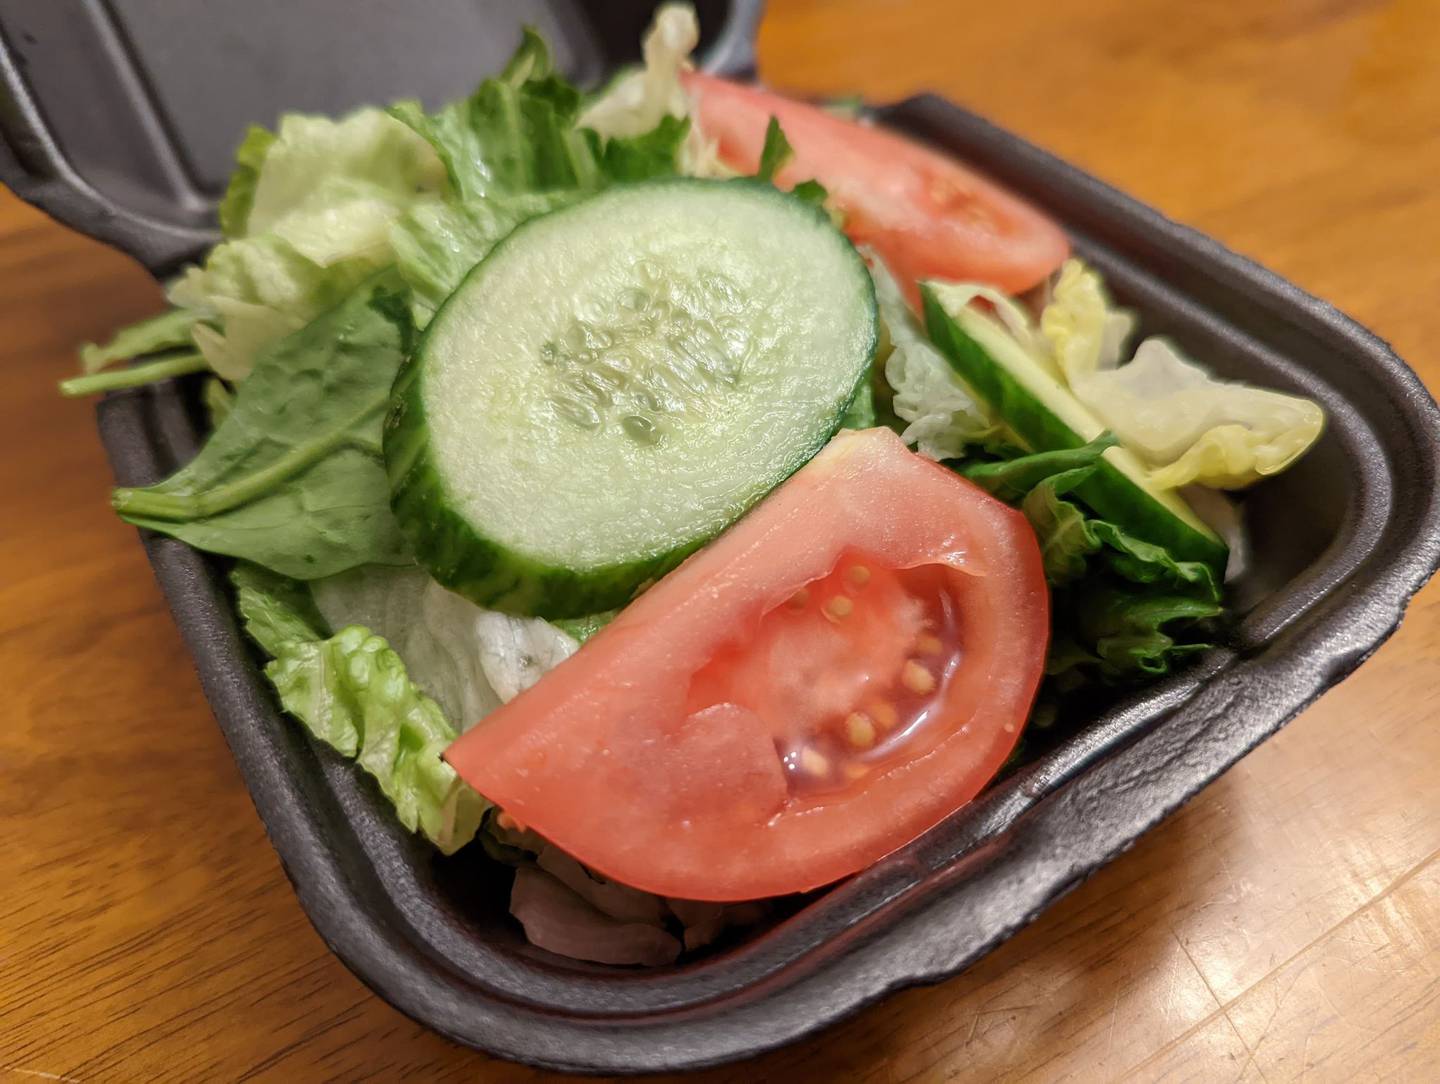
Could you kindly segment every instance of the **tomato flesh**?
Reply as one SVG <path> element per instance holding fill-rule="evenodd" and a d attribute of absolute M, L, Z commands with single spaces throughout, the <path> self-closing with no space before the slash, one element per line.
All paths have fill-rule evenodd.
<path fill-rule="evenodd" d="M 804 103 L 697 72 L 685 74 L 685 86 L 695 101 L 700 132 L 716 142 L 723 162 L 743 173 L 753 173 L 759 162 L 769 119 L 777 118 L 795 152 L 776 180 L 785 187 L 813 177 L 826 187 L 833 202 L 847 215 L 844 227 L 852 241 L 874 248 L 904 287 L 913 304 L 918 302 L 918 282 L 928 278 L 985 282 L 1016 294 L 1043 282 L 1068 256 L 1069 244 L 1059 227 L 1036 209 L 955 160 L 891 132 L 845 119 Z"/>
<path fill-rule="evenodd" d="M 972 798 L 998 770 L 1017 740 L 1044 666 L 1049 608 L 1038 546 L 1023 516 L 948 470 L 913 454 L 887 429 L 842 434 L 738 523 L 639 598 L 571 658 L 455 742 L 446 757 L 472 786 L 585 864 L 622 883 L 670 896 L 706 900 L 750 899 L 811 889 L 858 871 L 919 835 Z"/>

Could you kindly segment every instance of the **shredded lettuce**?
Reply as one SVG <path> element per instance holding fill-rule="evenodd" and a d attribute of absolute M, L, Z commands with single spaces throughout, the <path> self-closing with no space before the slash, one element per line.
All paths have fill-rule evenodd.
<path fill-rule="evenodd" d="M 879 355 L 885 379 L 893 394 L 891 410 L 907 424 L 899 435 L 920 454 L 937 461 L 962 457 L 970 446 L 993 440 L 1001 430 L 988 407 L 970 391 L 941 353 L 930 343 L 909 309 L 898 282 L 875 253 L 866 253 L 874 283 L 882 334 Z"/>
<path fill-rule="evenodd" d="M 400 658 L 381 636 L 355 624 L 327 636 L 306 601 L 303 586 L 244 562 L 232 574 L 238 593 L 238 606 L 248 632 L 273 660 L 264 668 L 285 710 L 301 722 L 313 736 L 360 764 L 374 778 L 405 828 L 422 833 L 444 853 L 452 853 L 472 839 L 490 805 L 459 778 L 441 756 L 457 734 L 438 705 L 418 689 Z"/>

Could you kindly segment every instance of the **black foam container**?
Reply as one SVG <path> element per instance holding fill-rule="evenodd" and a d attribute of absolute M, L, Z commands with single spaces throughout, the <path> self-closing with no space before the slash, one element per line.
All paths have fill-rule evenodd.
<path fill-rule="evenodd" d="M 938 98 L 926 95 L 875 110 L 876 119 L 976 164 L 1056 217 L 1150 333 L 1164 332 L 1224 374 L 1317 398 L 1330 418 L 1321 444 L 1288 474 L 1255 488 L 1245 502 L 1256 554 L 1232 598 L 1242 615 L 1230 641 L 1167 680 L 1102 712 L 1081 733 L 1022 769 L 921 839 L 849 881 L 798 903 L 775 926 L 692 963 L 644 972 L 563 961 L 526 945 L 504 911 L 509 873 L 476 855 L 443 860 L 399 828 L 365 778 L 283 718 L 236 623 L 222 563 L 160 536 L 141 535 L 215 713 L 303 907 L 332 950 L 369 986 L 403 1012 L 461 1043 L 532 1064 L 587 1071 L 649 1071 L 700 1066 L 751 1055 L 817 1031 L 896 989 L 951 977 L 1016 931 L 1360 665 L 1398 626 L 1407 602 L 1440 562 L 1436 403 L 1387 345 L 1330 306 L 1014 136 Z M 329 69 L 287 78 L 303 57 L 328 47 L 339 9 L 351 20 L 385 20 L 397 7 L 378 0 L 207 6 L 201 21 L 157 0 L 0 0 L 0 180 L 65 223 L 126 250 L 161 275 L 213 239 L 213 203 L 227 168 L 203 117 L 233 122 L 268 121 L 287 103 L 337 112 L 362 100 L 417 94 L 434 101 L 469 89 L 477 57 L 503 58 L 522 16 L 550 28 L 572 70 L 594 78 L 631 57 L 649 5 L 525 0 L 485 5 L 477 39 L 463 36 L 480 0 L 437 4 L 436 31 L 368 32 L 370 85 Z M 182 382 L 112 395 L 99 406 L 101 434 L 120 483 L 155 482 L 193 453 L 200 435 L 193 386 Z M 748 75 L 758 3 L 703 3 L 711 68 Z M 263 36 L 284 32 L 291 44 L 267 67 Z"/>

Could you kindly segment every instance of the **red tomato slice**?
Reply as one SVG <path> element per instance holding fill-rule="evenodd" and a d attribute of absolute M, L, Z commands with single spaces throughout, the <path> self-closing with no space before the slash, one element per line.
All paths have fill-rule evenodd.
<path fill-rule="evenodd" d="M 786 187 L 813 177 L 826 187 L 834 203 L 846 213 L 845 231 L 854 242 L 875 248 L 905 289 L 913 304 L 918 303 L 918 281 L 929 278 L 985 282 L 1015 294 L 1041 283 L 1063 262 L 1070 248 L 1061 228 L 1028 204 L 954 160 L 893 133 L 845 119 L 801 102 L 691 71 L 684 76 L 686 88 L 697 102 L 699 127 L 707 138 L 716 140 L 722 160 L 747 175 L 757 170 L 770 117 L 777 118 L 796 154 L 776 178 Z"/>
<path fill-rule="evenodd" d="M 585 864 L 624 884 L 673 897 L 722 902 L 805 891 L 854 873 L 916 837 L 974 797 L 998 770 L 1017 741 L 1041 675 L 1048 635 L 1048 599 L 1038 545 L 1025 517 L 945 468 L 910 452 L 889 429 L 843 433 L 749 514 L 639 598 L 568 660 L 451 745 L 446 758 L 469 784 Z"/>

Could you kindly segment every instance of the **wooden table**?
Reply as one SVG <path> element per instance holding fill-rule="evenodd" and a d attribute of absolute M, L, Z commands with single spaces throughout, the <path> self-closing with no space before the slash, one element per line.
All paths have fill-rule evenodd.
<path fill-rule="evenodd" d="M 106 472 L 88 407 L 56 398 L 53 383 L 72 369 L 72 345 L 156 308 L 158 291 L 135 266 L 22 208 L 7 192 L 0 203 L 0 494 L 0 692 L 0 1081 L 533 1080 L 541 1075 L 452 1047 L 373 998 L 326 950 L 299 911 L 208 710 L 132 532 L 108 513 Z M 1371 662 L 1135 848 L 962 978 L 894 997 L 818 1039 L 706 1079 L 753 1080 L 1440 1080 L 1440 696 L 1440 588 L 1419 595 L 1402 630 Z M 809 92 L 861 91 L 879 99 L 933 86 L 1262 261 L 1374 327 L 1436 387 L 1440 381 L 1440 10 L 1435 0 L 1223 0 L 1072 0 L 994 5 L 775 1 L 761 35 L 762 68 L 772 83 Z"/>

